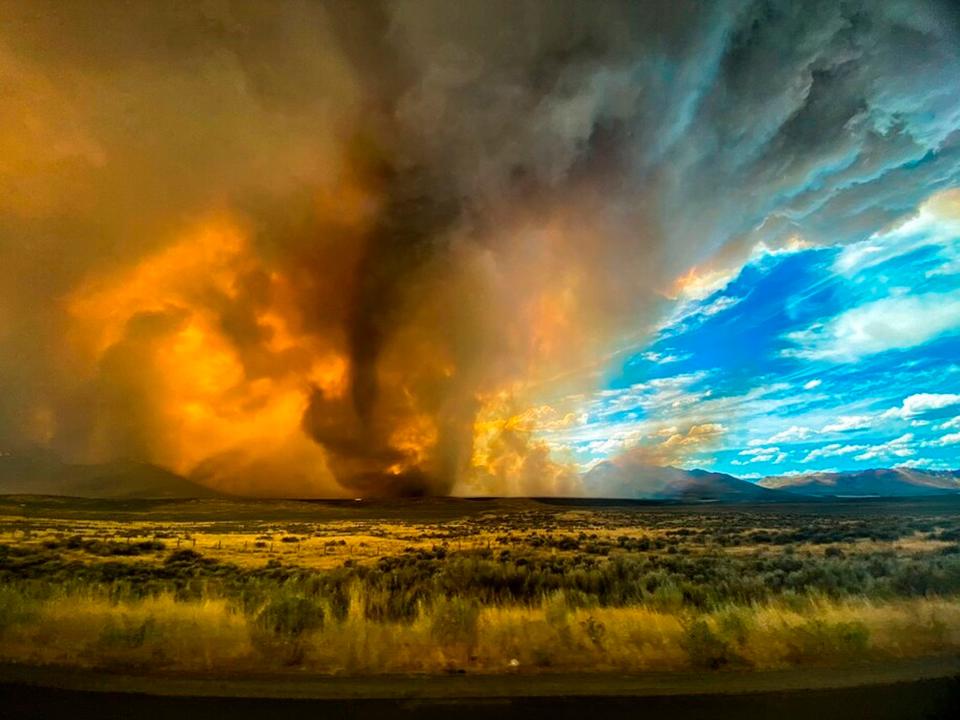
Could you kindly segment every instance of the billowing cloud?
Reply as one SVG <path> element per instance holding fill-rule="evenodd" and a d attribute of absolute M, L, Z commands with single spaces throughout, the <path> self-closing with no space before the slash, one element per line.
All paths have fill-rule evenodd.
<path fill-rule="evenodd" d="M 918 393 L 906 397 L 900 406 L 891 408 L 883 413 L 884 417 L 908 419 L 933 411 L 953 406 L 960 405 L 960 394 L 946 393 Z"/>
<path fill-rule="evenodd" d="M 857 415 L 853 416 L 840 416 L 837 420 L 826 425 L 822 428 L 821 432 L 826 433 L 844 432 L 852 430 L 862 429 L 871 427 L 874 422 L 873 416 Z"/>
<path fill-rule="evenodd" d="M 745 465 L 751 463 L 770 463 L 775 465 L 783 462 L 787 458 L 787 454 L 783 452 L 777 447 L 758 447 L 746 449 L 739 452 L 739 456 L 748 458 L 743 460 L 732 460 L 731 465 Z"/>
<path fill-rule="evenodd" d="M 856 456 L 857 460 L 862 461 L 873 460 L 878 458 L 901 457 L 909 457 L 915 454 L 915 450 L 910 446 L 914 438 L 913 434 L 907 433 L 883 443 L 869 447 L 866 451 Z"/>
<path fill-rule="evenodd" d="M 835 457 L 845 455 L 861 452 L 870 449 L 865 445 L 843 445 L 836 443 L 832 443 L 812 450 L 801 460 L 801 463 L 808 463 L 821 458 Z"/>
<path fill-rule="evenodd" d="M 915 347 L 948 332 L 960 332 L 960 292 L 952 292 L 890 297 L 865 304 L 847 311 L 826 323 L 813 326 L 806 330 L 794 332 L 787 337 L 799 346 L 784 353 L 807 359 L 827 359 L 839 362 L 852 362 L 866 356 L 886 351 Z"/>
<path fill-rule="evenodd" d="M 751 440 L 748 444 L 752 446 L 766 445 L 790 441 L 803 440 L 814 434 L 813 431 L 806 427 L 793 425 L 783 431 L 776 433 L 765 439 L 757 439 Z"/>

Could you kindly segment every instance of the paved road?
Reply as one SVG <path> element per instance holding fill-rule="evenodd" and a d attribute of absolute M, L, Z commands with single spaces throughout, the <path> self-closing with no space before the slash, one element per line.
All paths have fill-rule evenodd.
<path fill-rule="evenodd" d="M 0 717 L 11 720 L 22 718 L 71 718 L 152 720 L 156 718 L 246 720 L 255 718 L 329 720 L 380 720 L 390 718 L 528 720 L 599 720 L 603 718 L 678 720 L 772 718 L 776 720 L 827 720 L 855 718 L 874 720 L 960 718 L 960 674 L 952 664 L 917 664 L 859 670 L 739 674 L 713 673 L 708 675 L 652 674 L 641 676 L 592 676 L 350 679 L 320 680 L 301 677 L 251 680 L 106 676 L 101 674 L 0 666 Z M 922 673 L 939 677 L 916 677 Z"/>

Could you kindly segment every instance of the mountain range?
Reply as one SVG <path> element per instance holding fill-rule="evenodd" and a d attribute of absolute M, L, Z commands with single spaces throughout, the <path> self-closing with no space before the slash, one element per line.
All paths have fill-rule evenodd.
<path fill-rule="evenodd" d="M 960 470 L 940 471 L 899 468 L 825 473 L 819 472 L 763 478 L 755 483 L 722 473 L 666 467 L 662 468 L 606 461 L 600 463 L 582 476 L 587 495 L 605 497 L 645 498 L 694 502 L 786 502 L 812 498 L 874 497 L 910 497 L 940 495 L 960 495 Z"/>
<path fill-rule="evenodd" d="M 694 502 L 718 501 L 760 502 L 781 500 L 787 493 L 782 491 L 766 488 L 730 475 L 697 469 L 693 470 L 632 464 L 622 465 L 612 461 L 605 461 L 596 465 L 583 475 L 584 492 L 587 496 L 689 501 Z"/>
<path fill-rule="evenodd" d="M 810 496 L 825 497 L 858 497 L 871 496 L 898 497 L 955 494 L 960 493 L 960 470 L 938 471 L 901 468 L 841 472 L 818 472 L 796 475 L 768 477 L 757 482 L 762 487 Z"/>
<path fill-rule="evenodd" d="M 769 477 L 753 482 L 727 474 L 697 469 L 690 470 L 606 461 L 598 464 L 582 475 L 584 495 L 591 497 L 651 499 L 685 502 L 723 502 L 732 503 L 787 502 L 813 498 L 876 497 L 903 497 L 960 495 L 960 470 L 940 471 L 901 468 L 838 472 L 819 472 Z M 200 498 L 221 496 L 218 492 L 157 465 L 129 460 L 122 460 L 98 464 L 67 464 L 48 451 L 36 450 L 18 454 L 0 454 L 0 494 L 28 494 L 102 498 Z"/>
<path fill-rule="evenodd" d="M 200 498 L 221 496 L 218 492 L 156 465 L 130 460 L 120 460 L 97 464 L 82 464 L 64 463 L 54 454 L 44 451 L 32 451 L 25 454 L 0 454 L 0 494 L 27 494 L 101 498 Z"/>

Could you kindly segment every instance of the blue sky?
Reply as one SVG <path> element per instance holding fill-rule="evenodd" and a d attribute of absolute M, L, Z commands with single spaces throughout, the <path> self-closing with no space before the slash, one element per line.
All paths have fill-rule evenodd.
<path fill-rule="evenodd" d="M 633 448 L 647 453 L 651 462 L 710 468 L 748 478 L 790 473 L 894 466 L 960 468 L 960 191 L 941 193 L 906 219 L 853 244 L 811 247 L 800 238 L 777 252 L 758 244 L 746 264 L 682 294 L 666 307 L 665 318 L 649 343 L 607 368 L 602 389 L 592 394 L 563 398 L 558 405 L 574 409 L 576 420 L 545 430 L 544 436 L 556 452 L 572 457 L 582 468 Z"/>

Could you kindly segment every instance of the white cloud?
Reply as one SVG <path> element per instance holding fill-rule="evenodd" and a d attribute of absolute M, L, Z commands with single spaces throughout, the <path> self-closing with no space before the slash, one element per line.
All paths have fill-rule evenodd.
<path fill-rule="evenodd" d="M 742 450 L 738 455 L 743 456 L 754 456 L 780 452 L 778 447 L 769 447 L 767 448 L 755 448 Z"/>
<path fill-rule="evenodd" d="M 751 440 L 747 445 L 754 446 L 781 443 L 796 440 L 803 440 L 811 436 L 813 432 L 810 428 L 799 426 L 791 426 L 791 427 L 775 434 L 764 440 L 759 439 Z"/>
<path fill-rule="evenodd" d="M 909 419 L 930 411 L 952 406 L 960 403 L 960 395 L 952 394 L 921 393 L 912 395 L 904 399 L 900 407 L 890 408 L 881 415 L 885 418 L 896 418 Z"/>
<path fill-rule="evenodd" d="M 803 389 L 807 390 L 811 390 L 821 385 L 823 380 L 817 379 L 812 379 L 803 385 Z"/>
<path fill-rule="evenodd" d="M 749 463 L 770 462 L 774 464 L 782 463 L 787 458 L 787 454 L 781 451 L 776 447 L 769 447 L 765 448 L 754 448 L 742 450 L 738 455 L 747 457 L 747 460 L 733 460 L 730 464 L 737 465 L 745 465 Z"/>
<path fill-rule="evenodd" d="M 704 316 L 709 317 L 717 314 L 738 304 L 743 298 L 739 298 L 726 296 L 721 296 L 711 303 L 700 308 L 699 313 Z"/>
<path fill-rule="evenodd" d="M 783 350 L 784 355 L 838 362 L 852 362 L 869 355 L 889 350 L 915 347 L 943 334 L 960 328 L 960 290 L 949 293 L 893 296 L 860 305 L 840 314 L 824 324 L 816 324 L 804 330 L 787 334 L 787 338 L 800 347 Z"/>
<path fill-rule="evenodd" d="M 700 297 L 680 303 L 666 320 L 662 322 L 658 328 L 659 332 L 664 335 L 672 335 L 689 331 L 703 323 L 709 318 L 733 307 L 742 302 L 744 298 L 722 295 L 709 302 L 705 299 L 710 296 L 710 292 Z"/>
<path fill-rule="evenodd" d="M 853 430 L 868 428 L 872 426 L 874 418 L 872 416 L 860 415 L 842 416 L 835 422 L 824 426 L 820 431 L 823 433 L 843 432 Z"/>
<path fill-rule="evenodd" d="M 942 446 L 947 445 L 951 445 L 960 443 L 960 432 L 944 435 L 934 442 L 933 440 L 934 444 Z"/>
<path fill-rule="evenodd" d="M 849 274 L 856 270 L 873 265 L 881 259 L 889 256 L 883 252 L 883 248 L 875 244 L 870 240 L 869 240 L 847 246 L 837 259 L 834 265 L 834 270 L 843 274 Z"/>
<path fill-rule="evenodd" d="M 643 409 L 650 415 L 663 415 L 666 410 L 672 411 L 698 402 L 709 395 L 709 391 L 697 392 L 690 392 L 686 389 L 709 374 L 701 371 L 664 378 L 657 378 L 644 383 L 638 383 L 625 388 L 609 389 L 598 391 L 583 407 L 594 420 L 602 420 L 611 415 Z"/>
<path fill-rule="evenodd" d="M 949 267 L 952 263 L 950 250 L 955 243 L 960 232 L 960 223 L 954 213 L 943 211 L 949 201 L 942 195 L 927 200 L 917 214 L 891 229 L 879 231 L 863 241 L 847 245 L 835 260 L 834 271 L 849 276 L 861 270 L 909 253 L 925 246 L 938 245 L 942 248 L 941 255 L 946 259 L 941 268 L 928 272 L 927 276 L 949 272 Z"/>
<path fill-rule="evenodd" d="M 839 472 L 838 468 L 832 467 L 814 470 L 803 470 L 795 469 L 788 471 L 778 473 L 778 477 L 791 477 L 800 476 L 813 473 L 830 473 Z"/>
<path fill-rule="evenodd" d="M 960 259 L 955 259 L 946 262 L 936 268 L 929 270 L 925 273 L 925 278 L 930 278 L 942 276 L 946 276 L 960 274 Z"/>
<path fill-rule="evenodd" d="M 855 456 L 855 460 L 862 461 L 891 456 L 900 457 L 910 457 L 916 453 L 908 444 L 914 440 L 913 434 L 908 433 L 882 444 L 874 446 L 862 454 Z"/>
<path fill-rule="evenodd" d="M 960 416 L 956 416 L 938 426 L 938 429 L 943 430 L 955 428 L 960 428 Z"/>
<path fill-rule="evenodd" d="M 642 354 L 642 357 L 650 362 L 658 364 L 667 364 L 676 362 L 690 358 L 691 354 L 666 354 L 650 351 Z"/>
<path fill-rule="evenodd" d="M 926 458 L 915 458 L 899 463 L 894 467 L 911 469 L 914 468 L 928 468 L 936 464 L 933 460 Z"/>
<path fill-rule="evenodd" d="M 869 446 L 863 445 L 842 445 L 838 443 L 833 443 L 810 451 L 801 461 L 801 463 L 807 463 L 819 458 L 828 457 L 833 457 L 860 452 L 869 449 Z"/>

